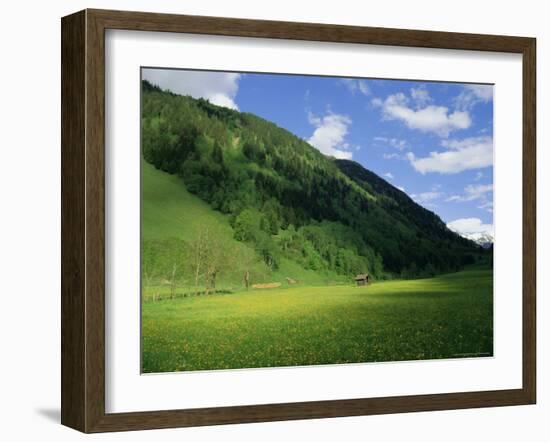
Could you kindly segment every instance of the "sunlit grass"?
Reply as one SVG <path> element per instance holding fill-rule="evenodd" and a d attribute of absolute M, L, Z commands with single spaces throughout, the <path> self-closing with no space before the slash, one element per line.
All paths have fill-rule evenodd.
<path fill-rule="evenodd" d="M 142 313 L 142 370 L 146 373 L 171 371 L 283 366 L 447 358 L 477 355 L 488 356 L 493 352 L 492 270 L 470 270 L 431 279 L 381 282 L 366 286 L 302 287 L 244 292 L 234 294 L 202 296 L 143 303 Z"/>

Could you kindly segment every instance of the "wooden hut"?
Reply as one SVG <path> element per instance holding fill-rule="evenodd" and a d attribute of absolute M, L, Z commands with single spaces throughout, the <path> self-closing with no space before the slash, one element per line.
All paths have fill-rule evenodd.
<path fill-rule="evenodd" d="M 355 281 L 357 285 L 357 286 L 361 286 L 365 285 L 369 283 L 369 275 L 367 274 L 360 274 L 355 277 Z"/>

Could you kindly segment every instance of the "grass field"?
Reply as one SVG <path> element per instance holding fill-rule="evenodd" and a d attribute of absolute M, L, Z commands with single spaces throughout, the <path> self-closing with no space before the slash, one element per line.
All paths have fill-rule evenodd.
<path fill-rule="evenodd" d="M 144 303 L 142 307 L 142 372 L 147 373 L 189 370 L 235 369 L 240 368 L 430 359 L 493 355 L 493 340 L 492 270 L 472 269 L 430 279 L 380 282 L 367 286 L 300 287 L 268 290 L 254 290 L 232 294 L 203 296 Z"/>
<path fill-rule="evenodd" d="M 227 221 L 226 217 L 220 213 L 215 211 L 205 202 L 188 192 L 181 178 L 156 169 L 141 158 L 141 199 L 142 203 L 141 214 L 142 238 L 150 239 L 176 237 L 181 238 L 194 238 L 202 227 L 210 227 L 226 235 L 228 239 L 233 239 L 233 232 Z"/>
<path fill-rule="evenodd" d="M 235 250 L 250 251 L 250 246 L 234 239 L 233 230 L 229 223 L 229 217 L 214 210 L 205 202 L 187 190 L 181 178 L 156 169 L 141 158 L 141 240 L 160 240 L 168 238 L 177 238 L 191 241 L 196 238 L 201 229 L 207 228 L 218 233 L 226 243 L 231 244 Z M 308 285 L 326 285 L 348 279 L 330 272 L 322 273 L 302 268 L 295 262 L 282 258 L 279 268 L 274 271 L 269 271 L 263 263 L 255 264 L 252 270 L 253 275 L 257 278 L 252 283 L 286 282 L 286 276 L 296 279 Z M 242 272 L 235 275 L 225 275 L 218 284 L 220 289 L 238 290 L 242 289 Z M 170 288 L 157 286 L 144 287 L 143 295 L 144 299 L 152 298 L 153 293 L 168 293 Z M 189 282 L 189 286 L 178 286 L 178 292 L 192 291 L 193 287 Z"/>

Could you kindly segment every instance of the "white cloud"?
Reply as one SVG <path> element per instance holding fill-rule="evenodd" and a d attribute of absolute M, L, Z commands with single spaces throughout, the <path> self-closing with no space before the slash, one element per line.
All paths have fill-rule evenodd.
<path fill-rule="evenodd" d="M 479 201 L 477 207 L 479 209 L 492 213 L 493 211 L 493 203 L 491 195 L 493 191 L 493 184 L 484 184 L 474 185 L 470 184 L 464 188 L 464 194 L 460 195 L 453 195 L 445 201 L 467 202 L 474 201 Z"/>
<path fill-rule="evenodd" d="M 453 201 L 464 202 L 478 200 L 486 200 L 487 194 L 493 192 L 493 184 L 488 184 L 472 185 L 470 184 L 464 188 L 464 195 L 454 195 L 447 199 L 447 201 Z"/>
<path fill-rule="evenodd" d="M 391 140 L 390 138 L 389 144 L 393 147 L 399 150 L 404 150 L 407 146 L 407 142 L 404 140 L 393 138 Z"/>
<path fill-rule="evenodd" d="M 383 174 L 383 176 L 391 180 L 393 180 L 395 178 L 393 174 L 390 172 L 386 172 L 388 173 Z"/>
<path fill-rule="evenodd" d="M 308 121 L 311 125 L 316 126 L 320 126 L 322 123 L 322 118 L 318 117 L 314 114 L 312 112 L 308 111 Z"/>
<path fill-rule="evenodd" d="M 476 208 L 481 209 L 491 213 L 493 212 L 493 202 L 491 201 L 486 201 Z"/>
<path fill-rule="evenodd" d="M 486 102 L 487 102 L 493 99 L 493 85 L 466 85 L 465 88 L 470 91 L 478 98 Z"/>
<path fill-rule="evenodd" d="M 461 218 L 448 223 L 447 226 L 449 229 L 463 236 L 471 237 L 472 234 L 488 234 L 493 236 L 493 224 L 485 224 L 478 218 Z"/>
<path fill-rule="evenodd" d="M 423 107 L 412 108 L 408 97 L 403 92 L 388 96 L 384 101 L 377 99 L 372 100 L 371 103 L 375 106 L 381 107 L 383 116 L 385 119 L 402 121 L 407 127 L 425 132 L 432 132 L 444 138 L 448 137 L 453 130 L 466 129 L 471 126 L 471 119 L 467 111 L 457 111 L 450 112 L 447 107 L 441 106 L 430 105 Z"/>
<path fill-rule="evenodd" d="M 406 191 L 405 187 L 401 186 L 395 186 L 396 188 L 405 193 L 406 193 Z"/>
<path fill-rule="evenodd" d="M 241 74 L 234 73 L 199 71 L 178 70 L 172 69 L 149 69 L 143 69 L 143 78 L 163 89 L 167 89 L 177 94 L 184 95 L 189 95 L 195 98 L 204 98 L 216 105 L 222 106 L 234 109 L 238 109 L 235 99 L 238 89 L 238 84 Z"/>
<path fill-rule="evenodd" d="M 348 131 L 348 127 L 352 124 L 352 120 L 346 115 L 335 114 L 330 112 L 323 117 L 318 117 L 310 113 L 308 115 L 309 122 L 316 127 L 308 142 L 324 154 L 330 156 L 340 159 L 352 159 L 353 153 L 349 151 L 350 145 L 345 140 Z"/>
<path fill-rule="evenodd" d="M 424 203 L 440 198 L 443 194 L 440 192 L 436 191 L 432 191 L 420 193 L 421 194 L 414 194 L 410 195 L 412 199 L 419 203 Z"/>
<path fill-rule="evenodd" d="M 411 89 L 411 96 L 415 103 L 419 108 L 423 107 L 429 103 L 429 102 L 433 101 L 429 94 L 427 89 L 425 87 L 421 86 L 420 87 Z"/>
<path fill-rule="evenodd" d="M 371 105 L 374 107 L 382 107 L 384 102 L 383 101 L 382 99 L 378 98 L 373 98 L 371 101 Z"/>
<path fill-rule="evenodd" d="M 351 93 L 354 94 L 358 92 L 366 96 L 370 95 L 370 89 L 366 80 L 356 79 L 341 79 L 342 83 L 346 86 Z"/>
<path fill-rule="evenodd" d="M 390 153 L 390 154 L 385 153 L 382 155 L 383 159 L 389 160 L 390 159 L 401 159 L 401 156 L 398 154 L 394 153 Z"/>
<path fill-rule="evenodd" d="M 359 91 L 364 95 L 370 95 L 370 89 L 366 81 L 364 80 L 359 80 L 358 83 Z"/>
<path fill-rule="evenodd" d="M 478 169 L 493 165 L 493 142 L 492 137 L 483 136 L 485 137 L 474 137 L 461 140 L 444 140 L 441 145 L 449 150 L 438 152 L 431 152 L 428 157 L 418 158 L 411 152 L 407 153 L 407 158 L 416 171 L 424 174 L 431 172 L 437 172 L 443 174 L 451 174 L 461 172 L 465 170 Z"/>
<path fill-rule="evenodd" d="M 376 142 L 382 143 L 390 146 L 399 150 L 403 150 L 407 148 L 407 144 L 406 140 L 395 138 L 391 138 L 379 136 L 377 136 L 372 139 Z"/>
<path fill-rule="evenodd" d="M 493 99 L 493 85 L 464 85 L 464 89 L 455 99 L 455 105 L 457 109 L 463 110 L 467 110 L 473 108 L 477 104 L 481 102 L 486 103 Z"/>
<path fill-rule="evenodd" d="M 231 98 L 225 94 L 221 93 L 214 93 L 207 97 L 207 98 L 210 102 L 216 105 L 238 110 L 238 107 L 232 98 Z"/>

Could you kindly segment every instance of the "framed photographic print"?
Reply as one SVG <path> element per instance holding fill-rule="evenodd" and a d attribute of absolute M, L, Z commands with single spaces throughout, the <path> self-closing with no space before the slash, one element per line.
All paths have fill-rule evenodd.
<path fill-rule="evenodd" d="M 535 298 L 535 165 L 535 40 L 530 38 L 96 10 L 85 10 L 62 19 L 62 423 L 85 432 L 97 432 L 529 404 L 536 399 Z"/>

